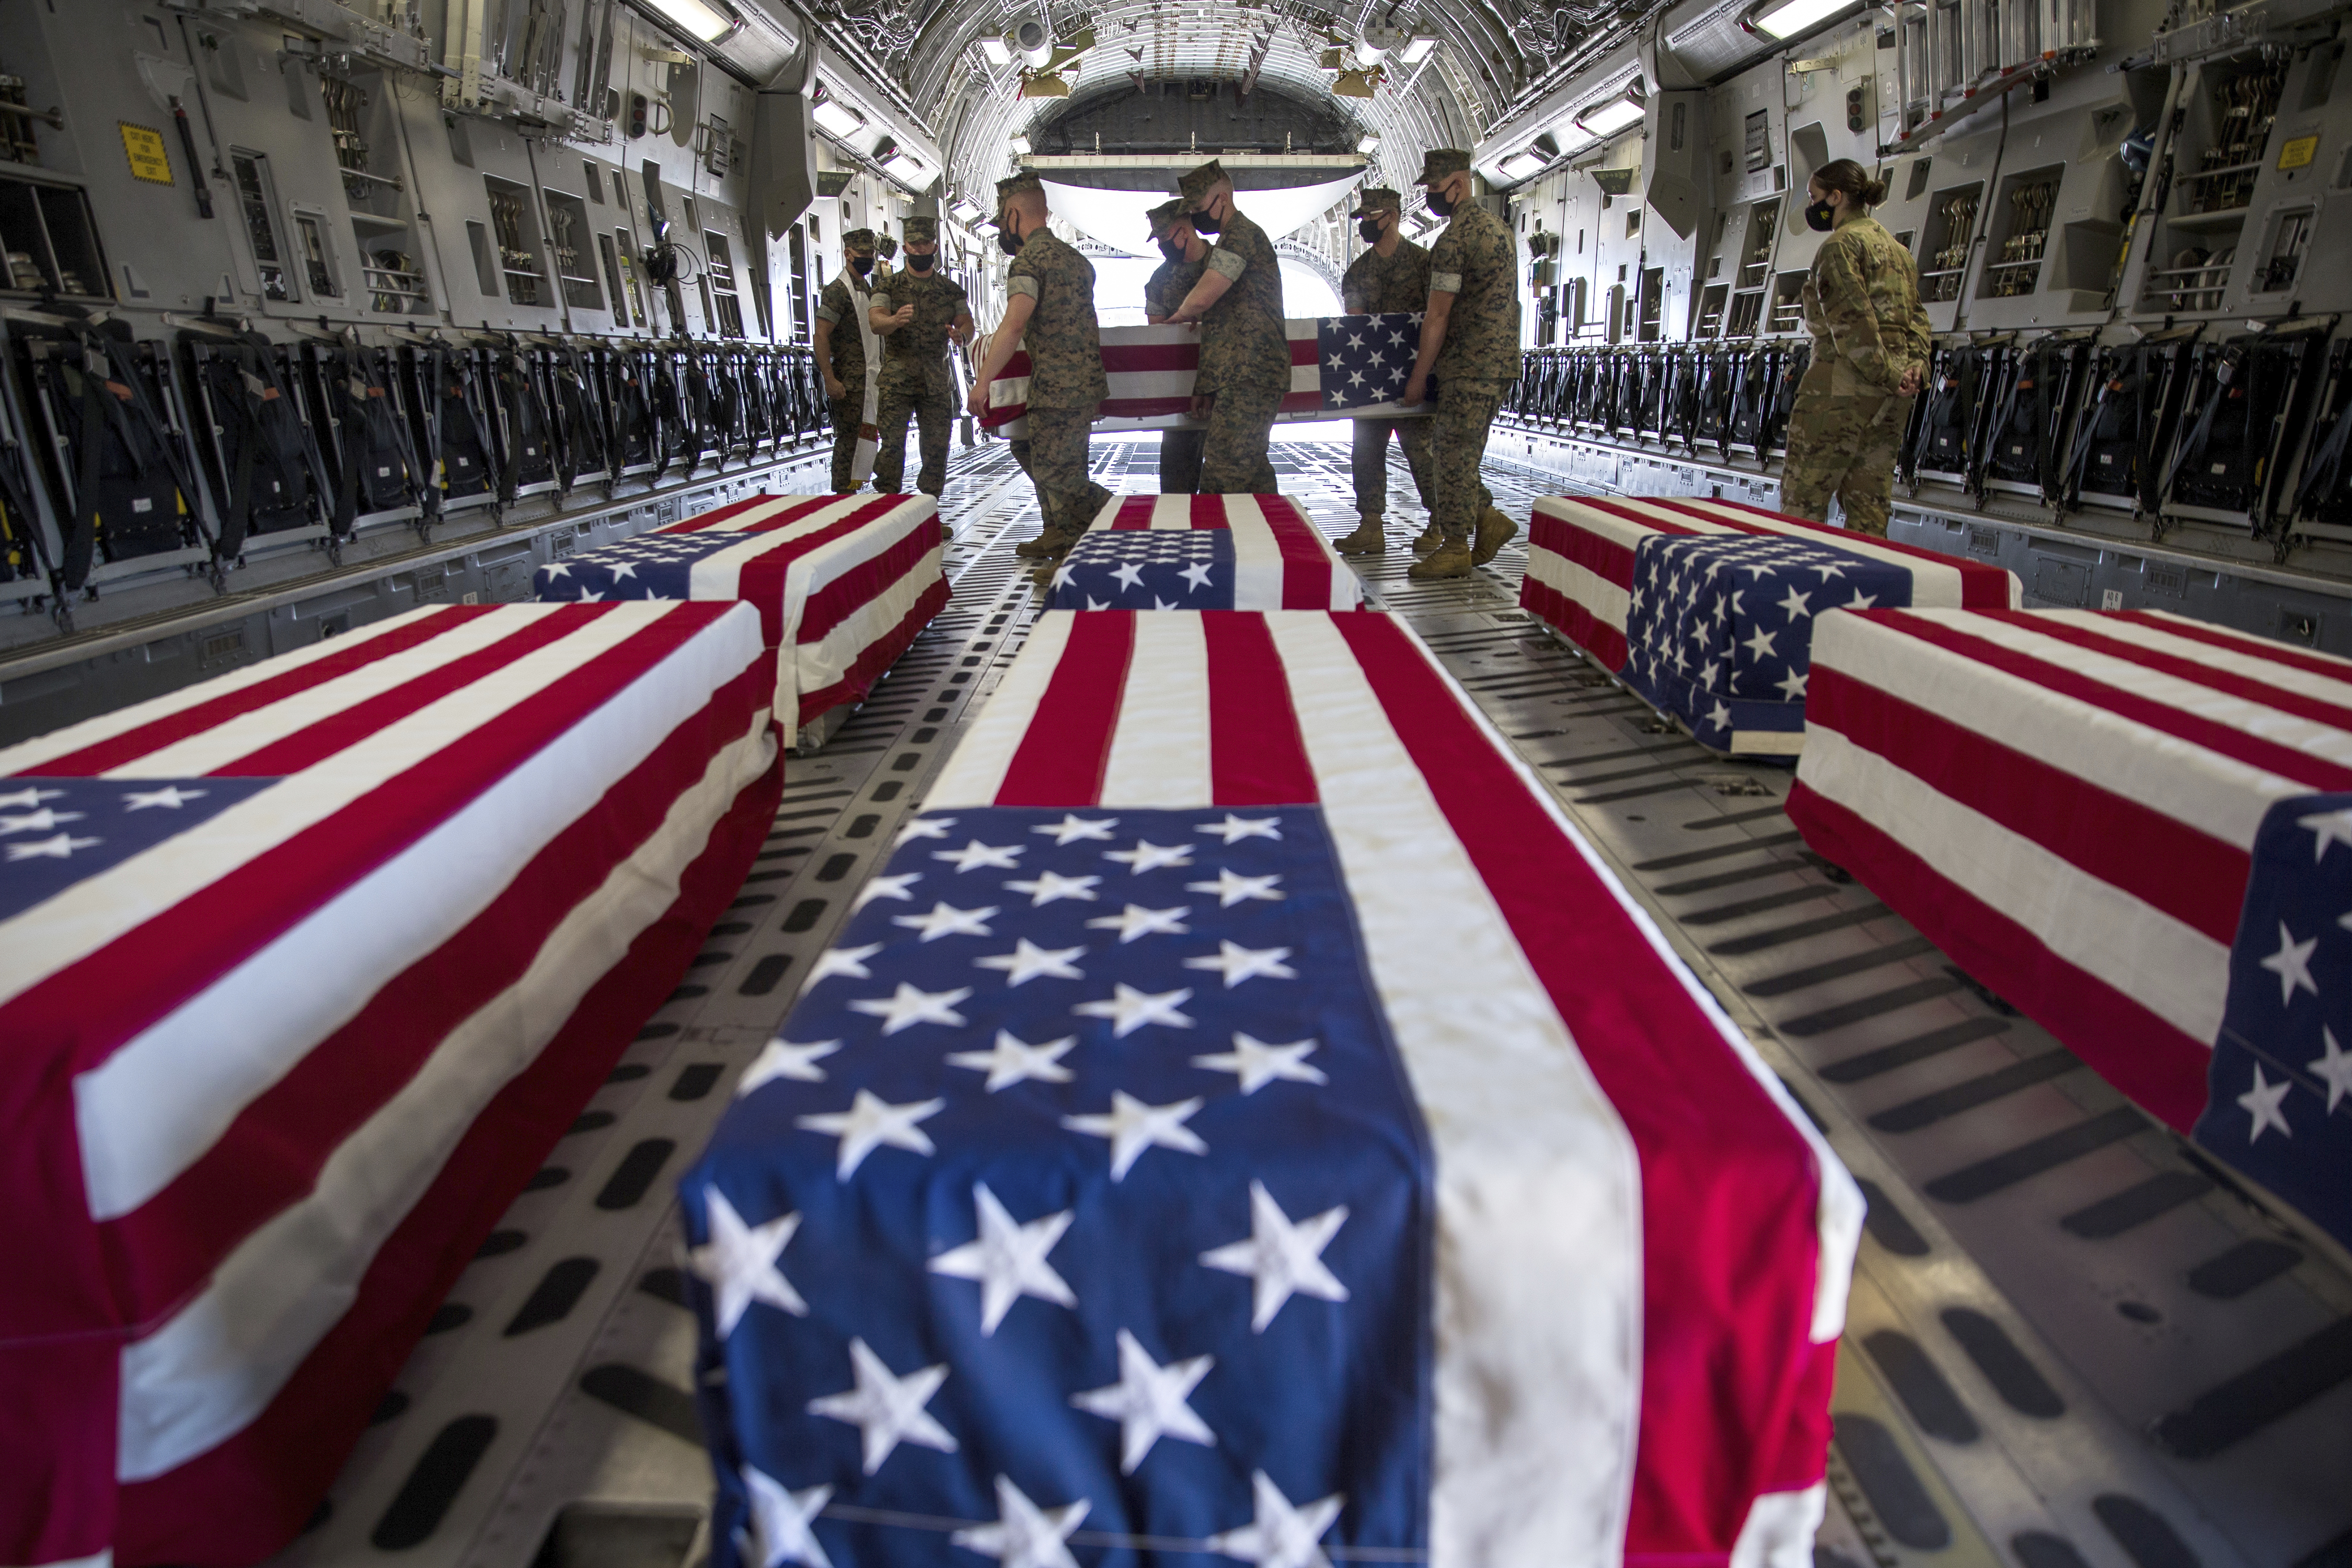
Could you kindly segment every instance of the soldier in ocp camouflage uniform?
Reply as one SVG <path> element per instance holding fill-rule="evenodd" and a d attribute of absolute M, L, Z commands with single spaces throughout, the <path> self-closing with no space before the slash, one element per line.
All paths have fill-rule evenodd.
<path fill-rule="evenodd" d="M 1353 216 L 1368 248 L 1347 268 L 1342 280 L 1343 307 L 1349 314 L 1418 313 L 1424 310 L 1429 291 L 1430 253 L 1400 235 L 1401 199 L 1394 188 L 1376 187 L 1364 190 Z M 1335 546 L 1343 554 L 1374 554 L 1386 549 L 1383 521 L 1387 499 L 1387 449 L 1391 430 L 1403 449 L 1419 496 L 1435 527 L 1428 466 L 1428 419 L 1385 420 L 1359 417 L 1352 421 L 1352 477 L 1360 525 Z"/>
<path fill-rule="evenodd" d="M 1507 387 L 1519 374 L 1520 356 L 1516 241 L 1507 226 L 1474 199 L 1469 153 L 1455 148 L 1427 152 L 1420 180 L 1433 213 L 1451 220 L 1431 254 L 1431 279 L 1418 357 L 1401 402 L 1409 406 L 1423 402 L 1431 378 L 1438 387 L 1432 438 L 1434 550 L 1410 570 L 1416 579 L 1461 577 L 1489 561 L 1517 530 L 1496 508 L 1479 474 L 1484 447 Z"/>
<path fill-rule="evenodd" d="M 1144 286 L 1147 321 L 1161 325 L 1171 318 L 1204 271 L 1210 247 L 1194 231 L 1184 213 L 1182 198 L 1175 198 L 1150 210 L 1148 216 L 1154 242 L 1165 258 Z M 1200 428 L 1163 429 L 1159 437 L 1159 478 L 1161 493 L 1192 493 L 1197 491 L 1205 432 Z"/>
<path fill-rule="evenodd" d="M 1801 296 L 1814 347 L 1789 424 L 1780 502 L 1786 512 L 1825 522 L 1831 496 L 1839 497 L 1849 530 L 1883 537 L 1887 531 L 1896 453 L 1927 363 L 1931 340 L 1911 254 L 1866 211 L 1885 196 L 1885 185 L 1849 159 L 1825 165 L 1809 183 L 1808 224 L 1832 232 L 1819 250 Z"/>
<path fill-rule="evenodd" d="M 865 279 L 873 264 L 875 237 L 870 229 L 858 228 L 843 235 L 845 267 L 822 289 L 814 331 L 815 356 L 825 384 L 833 437 L 832 479 L 834 494 L 851 491 L 856 445 L 864 416 L 867 366 L 860 325 L 867 296 Z"/>
<path fill-rule="evenodd" d="M 1270 431 L 1289 388 L 1291 371 L 1278 260 L 1265 232 L 1234 207 L 1232 182 L 1214 160 L 1181 176 L 1179 192 L 1194 231 L 1215 238 L 1202 275 L 1170 319 L 1171 323 L 1201 322 L 1202 337 L 1192 414 L 1208 420 L 1199 484 L 1202 493 L 1273 493 L 1277 488 L 1269 456 Z"/>
<path fill-rule="evenodd" d="M 1017 553 L 1046 558 L 1038 580 L 1050 580 L 1054 563 L 1072 546 L 1111 496 L 1087 475 L 1088 444 L 1097 408 L 1108 393 L 1094 300 L 1095 268 L 1084 256 L 1050 232 L 1044 186 L 1035 174 L 1022 174 L 999 182 L 999 247 L 1015 258 L 1008 272 L 1006 314 L 974 378 L 968 406 L 976 416 L 988 408 L 990 384 L 1024 340 L 1032 366 L 1026 400 L 1030 476 L 1038 492 L 1044 526 L 1038 538 L 1015 548 Z"/>
<path fill-rule="evenodd" d="M 907 427 L 910 414 L 919 419 L 921 462 L 918 483 L 921 492 L 938 498 L 943 491 L 954 411 L 953 380 L 947 356 L 949 343 L 967 342 L 972 327 L 964 288 L 938 272 L 936 218 L 919 216 L 906 218 L 906 265 L 873 292 L 867 321 L 883 338 L 883 356 L 877 381 L 877 454 L 874 471 L 877 491 L 898 494 L 903 481 Z"/>

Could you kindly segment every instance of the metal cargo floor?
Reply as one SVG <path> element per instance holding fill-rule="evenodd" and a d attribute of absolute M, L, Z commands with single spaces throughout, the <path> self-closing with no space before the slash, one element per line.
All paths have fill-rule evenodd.
<path fill-rule="evenodd" d="M 1713 758 L 1514 608 L 1525 550 L 1517 542 L 1469 582 L 1412 584 L 1401 548 L 1363 570 L 1376 604 L 1409 619 L 1557 795 L 1828 1134 L 1872 1204 L 1838 1379 L 1831 1512 L 1816 1558 L 1822 1568 L 2008 1563 L 2019 1568 L 2347 1568 L 2352 1550 L 2352 1279 L 2306 1237 L 2247 1198 L 1843 875 L 1807 853 L 1781 810 L 1788 770 Z M 683 1302 L 673 1185 L 907 814 L 1023 640 L 1035 603 L 1009 547 L 1036 529 L 1031 489 L 1001 445 L 956 453 L 946 506 L 955 601 L 817 755 L 794 758 L 769 844 L 707 949 L 457 1287 L 309 1531 L 283 1561 L 314 1568 L 680 1568 L 700 1558 L 709 1480 L 688 1390 L 694 1328 Z M 1345 441 L 1278 444 L 1281 483 L 1335 537 L 1354 524 Z M 1095 441 L 1096 472 L 1113 489 L 1155 489 L 1152 439 Z M 1490 465 L 1502 507 L 1519 517 L 1559 477 Z M 1392 456 L 1391 496 L 1412 493 Z"/>

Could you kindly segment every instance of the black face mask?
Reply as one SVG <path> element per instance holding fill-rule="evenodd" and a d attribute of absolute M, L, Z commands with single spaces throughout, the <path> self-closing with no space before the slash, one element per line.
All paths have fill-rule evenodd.
<path fill-rule="evenodd" d="M 1809 228 L 1818 232 L 1830 232 L 1835 226 L 1836 210 L 1829 201 L 1825 200 L 1808 205 L 1802 211 Z"/>
<path fill-rule="evenodd" d="M 1359 232 L 1364 243 L 1376 246 L 1384 234 L 1384 224 L 1377 218 L 1366 218 L 1359 223 Z"/>
<path fill-rule="evenodd" d="M 850 268 L 862 277 L 869 274 L 874 265 L 874 258 L 869 255 L 852 255 L 847 258 Z"/>
<path fill-rule="evenodd" d="M 1438 217 L 1451 217 L 1455 208 L 1453 201 L 1433 187 L 1427 191 L 1425 197 L 1426 204 L 1430 211 Z"/>
<path fill-rule="evenodd" d="M 1168 261 L 1181 261 L 1185 258 L 1188 248 L 1183 243 L 1164 239 L 1158 242 L 1158 247 Z"/>
<path fill-rule="evenodd" d="M 1202 209 L 1190 215 L 1191 226 L 1199 234 L 1213 237 L 1221 231 L 1222 220 Z"/>
<path fill-rule="evenodd" d="M 906 265 L 909 269 L 919 272 L 928 271 L 933 267 L 936 261 L 936 254 L 919 254 L 909 251 L 907 255 Z"/>
<path fill-rule="evenodd" d="M 1013 235 L 1010 229 L 1000 227 L 997 236 L 997 243 L 1001 251 L 1010 257 L 1018 257 L 1021 253 L 1023 241 Z"/>

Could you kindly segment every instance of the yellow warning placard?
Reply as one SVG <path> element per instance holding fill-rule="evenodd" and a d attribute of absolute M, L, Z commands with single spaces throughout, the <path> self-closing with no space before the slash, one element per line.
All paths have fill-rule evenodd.
<path fill-rule="evenodd" d="M 2284 171 L 2307 167 L 2315 161 L 2316 150 L 2320 138 L 2315 134 L 2289 139 L 2282 146 L 2277 168 Z"/>
<path fill-rule="evenodd" d="M 131 174 L 138 180 L 172 185 L 174 180 L 163 133 L 159 131 L 128 122 L 118 121 Z"/>

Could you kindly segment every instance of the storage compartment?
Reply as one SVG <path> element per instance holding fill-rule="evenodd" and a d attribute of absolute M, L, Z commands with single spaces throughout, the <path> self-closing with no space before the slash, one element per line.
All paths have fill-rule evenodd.
<path fill-rule="evenodd" d="M 594 261 L 587 243 L 591 230 L 584 202 L 579 196 L 552 190 L 542 190 L 550 231 L 550 249 L 565 303 L 573 309 L 604 310 L 604 293 L 594 275 Z"/>
<path fill-rule="evenodd" d="M 1938 191 L 1931 200 L 1924 243 L 1920 280 L 1922 300 L 1928 304 L 1958 300 L 1983 190 L 1981 181 Z"/>
<path fill-rule="evenodd" d="M 1985 299 L 2016 298 L 2034 293 L 2041 280 L 2059 184 L 2064 171 L 2063 165 L 2053 165 L 2010 176 L 2003 184 L 1988 237 L 1990 258 L 1983 270 L 1979 297 Z"/>
<path fill-rule="evenodd" d="M 0 178 L 0 248 L 5 248 L 6 266 L 5 286 L 12 291 L 28 293 L 49 291 L 82 298 L 112 298 L 111 283 L 91 218 L 87 195 L 78 187 Z"/>
<path fill-rule="evenodd" d="M 520 306 L 544 306 L 551 303 L 546 293 L 546 277 L 534 216 L 527 187 L 488 174 L 484 176 L 498 262 L 508 301 Z"/>
<path fill-rule="evenodd" d="M 1800 331 L 1805 330 L 1801 299 L 1802 289 L 1808 274 L 1802 270 L 1780 273 L 1774 281 L 1768 331 L 1773 333 Z"/>

